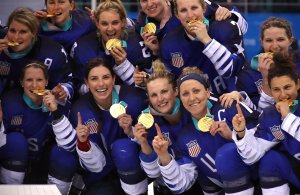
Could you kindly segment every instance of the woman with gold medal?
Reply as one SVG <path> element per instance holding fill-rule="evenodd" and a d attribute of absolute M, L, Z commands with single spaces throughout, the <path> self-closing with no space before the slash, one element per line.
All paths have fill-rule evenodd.
<path fill-rule="evenodd" d="M 183 127 L 177 137 L 176 145 L 180 151 L 181 158 L 177 159 L 167 151 L 169 143 L 162 135 L 159 128 L 157 127 L 158 134 L 154 139 L 152 144 L 154 149 L 158 156 L 158 162 L 160 171 L 167 186 L 174 192 L 183 192 L 189 188 L 198 178 L 200 186 L 205 194 L 218 194 L 225 190 L 225 192 L 238 186 L 225 185 L 221 179 L 216 168 L 215 159 L 218 149 L 231 140 L 232 130 L 231 120 L 237 111 L 235 107 L 224 109 L 217 100 L 211 99 L 210 86 L 204 74 L 195 67 L 186 67 L 179 78 L 177 84 L 180 98 L 184 107 L 191 115 L 189 122 L 185 127 Z M 250 117 L 254 112 L 243 104 L 239 102 L 245 116 Z M 249 125 L 255 125 L 255 119 L 249 122 Z"/>
<path fill-rule="evenodd" d="M 254 172 L 258 172 L 260 180 L 260 185 L 263 194 L 295 194 L 299 193 L 300 187 L 299 158 L 300 150 L 299 117 L 300 112 L 298 103 L 299 99 L 299 77 L 297 73 L 297 68 L 292 58 L 285 54 L 276 53 L 273 57 L 274 64 L 270 66 L 267 78 L 272 95 L 276 103 L 268 107 L 264 108 L 262 113 L 259 117 L 259 125 L 253 129 L 249 129 L 248 122 L 240 111 L 235 115 L 232 121 L 234 131 L 232 137 L 235 143 L 226 145 L 219 151 L 219 155 L 216 160 L 217 167 L 222 178 L 230 183 L 237 181 L 241 179 L 231 174 L 239 170 L 244 170 L 244 175 L 249 175 Z M 231 164 L 226 169 L 222 164 Z M 229 155 L 233 158 L 228 158 Z"/>
<path fill-rule="evenodd" d="M 117 0 L 103 0 L 97 7 L 94 14 L 96 26 L 97 26 L 97 32 L 90 33 L 82 37 L 77 41 L 74 44 L 70 55 L 74 62 L 74 70 L 73 75 L 78 93 L 83 94 L 87 92 L 86 84 L 84 86 L 84 73 L 86 70 L 86 64 L 88 60 L 98 57 L 107 59 L 112 62 L 113 69 L 117 77 L 116 84 L 122 84 L 133 85 L 134 82 L 132 78 L 135 66 L 138 65 L 141 70 L 148 72 L 151 70 L 152 58 L 150 51 L 145 45 L 141 37 L 132 29 L 127 27 L 127 16 L 126 11 L 121 1 Z"/>
<path fill-rule="evenodd" d="M 141 110 L 145 109 L 145 92 L 141 89 L 126 85 L 115 85 L 115 74 L 109 61 L 101 58 L 96 58 L 88 61 L 87 71 L 85 75 L 85 85 L 89 88 L 89 92 L 78 99 L 72 106 L 68 121 L 67 117 L 55 126 L 63 132 L 71 129 L 77 133 L 77 145 L 76 149 L 79 157 L 80 164 L 84 170 L 82 175 L 86 188 L 85 193 L 121 194 L 124 193 L 121 188 L 119 178 L 114 164 L 120 164 L 111 151 L 115 148 L 114 143 L 117 139 L 124 138 L 131 140 L 126 136 L 133 137 L 131 124 L 136 122 Z M 123 152 L 116 154 L 118 158 L 122 158 L 126 154 Z"/>
<path fill-rule="evenodd" d="M 142 85 L 144 85 L 148 94 L 149 104 L 148 108 L 140 112 L 141 113 L 133 132 L 137 143 L 124 139 L 117 141 L 121 147 L 120 146 L 120 151 L 126 151 L 128 157 L 123 159 L 122 163 L 116 165 L 125 176 L 121 177 L 124 186 L 135 186 L 136 189 L 144 189 L 140 192 L 146 192 L 148 185 L 147 178 L 145 172 L 152 182 L 155 178 L 154 187 L 154 194 L 173 194 L 165 185 L 161 177 L 157 164 L 157 156 L 152 147 L 152 141 L 156 133 L 154 122 L 158 124 L 162 129 L 162 133 L 166 139 L 170 140 L 170 153 L 171 153 L 177 156 L 178 154 L 175 143 L 177 138 L 177 134 L 182 127 L 187 124 L 190 118 L 190 114 L 182 107 L 179 98 L 177 98 L 178 93 L 176 87 L 176 81 L 172 73 L 168 72 L 163 63 L 158 60 L 154 62 L 153 68 L 153 72 L 145 81 Z M 201 193 L 198 185 L 186 192 L 186 194 L 190 193 L 197 194 Z M 124 164 L 130 164 L 133 166 L 119 167 Z M 135 180 L 135 184 L 130 178 L 141 178 Z M 140 73 L 136 71 L 134 77 L 135 81 L 137 81 L 135 76 Z M 126 174 L 131 176 L 129 177 L 125 177 Z M 133 150 L 128 148 L 136 148 Z M 140 165 L 142 162 L 142 169 Z"/>

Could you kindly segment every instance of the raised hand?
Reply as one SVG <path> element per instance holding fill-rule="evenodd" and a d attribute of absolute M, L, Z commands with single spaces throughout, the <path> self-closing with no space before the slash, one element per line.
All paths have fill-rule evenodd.
<path fill-rule="evenodd" d="M 226 8 L 221 6 L 220 5 L 216 11 L 215 16 L 215 20 L 220 21 L 224 20 L 230 17 L 231 17 L 231 12 Z"/>
<path fill-rule="evenodd" d="M 77 115 L 78 119 L 78 123 L 76 129 L 76 131 L 77 137 L 80 142 L 84 142 L 87 141 L 89 134 L 89 128 L 86 126 L 82 124 L 82 118 L 80 112 L 78 112 Z"/>
<path fill-rule="evenodd" d="M 161 130 L 157 123 L 155 123 L 155 127 L 157 132 L 157 136 L 154 137 L 152 144 L 153 148 L 157 154 L 160 160 L 160 163 L 163 165 L 167 165 L 171 160 L 171 158 L 168 152 L 168 150 L 169 142 L 165 140 L 161 132 Z"/>
<path fill-rule="evenodd" d="M 140 71 L 138 65 L 137 65 L 134 72 L 133 77 L 135 84 L 135 85 L 140 86 L 145 86 L 145 84 L 147 77 L 147 73 L 143 71 Z"/>
<path fill-rule="evenodd" d="M 220 101 L 222 106 L 225 108 L 230 108 L 232 104 L 234 101 L 234 100 L 238 103 L 239 101 L 243 101 L 244 99 L 241 94 L 237 91 L 233 91 L 229 93 L 226 93 L 222 94 L 219 98 Z"/>
<path fill-rule="evenodd" d="M 57 86 L 52 89 L 52 93 L 58 101 L 63 102 L 65 102 L 66 99 L 68 94 L 67 93 L 61 84 L 58 84 Z"/>
<path fill-rule="evenodd" d="M 152 54 L 157 55 L 158 55 L 159 47 L 159 43 L 157 38 L 158 37 L 154 35 L 154 33 L 143 32 L 141 35 L 143 39 L 145 44 L 147 47 L 148 48 L 152 51 Z"/>
<path fill-rule="evenodd" d="M 246 123 L 244 116 L 240 107 L 239 104 L 236 104 L 237 112 L 237 114 L 233 117 L 232 122 L 232 124 L 234 128 L 235 131 L 236 129 L 236 132 L 244 132 Z"/>
<path fill-rule="evenodd" d="M 127 56 L 127 53 L 124 48 L 120 46 L 115 46 L 117 47 L 113 47 L 110 51 L 111 56 L 112 55 L 114 59 L 116 64 L 119 65 L 125 61 Z"/>
<path fill-rule="evenodd" d="M 284 118 L 290 113 L 290 109 L 288 101 L 279 101 L 281 102 L 277 102 L 276 105 L 275 105 L 278 112 L 281 113 L 282 118 Z"/>
<path fill-rule="evenodd" d="M 118 121 L 119 125 L 124 131 L 124 133 L 130 137 L 133 137 L 132 126 L 132 120 L 133 122 L 131 115 L 124 113 L 125 114 L 121 114 L 118 118 Z"/>
<path fill-rule="evenodd" d="M 56 103 L 55 96 L 50 92 L 52 91 L 46 90 L 43 96 L 43 102 L 46 107 L 47 107 L 50 112 L 52 112 L 56 111 L 58 106 L 57 105 L 57 101 Z"/>

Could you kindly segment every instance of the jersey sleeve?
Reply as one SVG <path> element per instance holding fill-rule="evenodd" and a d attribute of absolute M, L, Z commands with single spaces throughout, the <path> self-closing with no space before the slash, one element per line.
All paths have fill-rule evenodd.
<path fill-rule="evenodd" d="M 103 152 L 97 145 L 92 142 L 90 142 L 91 147 L 90 150 L 86 152 L 79 150 L 79 148 L 77 146 L 76 148 L 79 158 L 80 163 L 82 167 L 90 171 L 91 172 L 101 172 L 106 164 L 106 158 Z"/>
<path fill-rule="evenodd" d="M 159 165 L 163 178 L 165 183 L 171 191 L 177 194 L 184 192 L 190 188 L 196 181 L 198 174 L 196 165 L 189 159 L 184 157 L 180 159 L 176 161 L 175 161 L 173 157 L 171 161 L 168 165 L 164 166 Z"/>
<path fill-rule="evenodd" d="M 212 38 L 212 40 L 209 44 L 205 46 L 203 53 L 210 59 L 219 75 L 226 79 L 227 78 L 234 77 L 240 72 L 244 65 L 245 57 L 242 39 L 242 34 L 238 26 L 234 21 L 227 20 L 225 21 L 214 21 L 209 29 L 209 34 Z M 222 31 L 219 30 L 222 29 Z"/>

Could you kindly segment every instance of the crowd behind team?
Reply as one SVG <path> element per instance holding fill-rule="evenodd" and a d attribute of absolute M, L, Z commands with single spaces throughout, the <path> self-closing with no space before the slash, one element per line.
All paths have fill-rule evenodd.
<path fill-rule="evenodd" d="M 261 194 L 294 194 L 300 191 L 300 124 L 299 89 L 300 57 L 298 52 L 291 47 L 294 39 L 290 23 L 285 18 L 271 17 L 262 22 L 259 36 L 262 50 L 248 64 L 245 59 L 246 52 L 243 46 L 243 36 L 247 31 L 247 22 L 236 8 L 228 9 L 208 0 L 138 0 L 140 11 L 137 19 L 128 18 L 124 6 L 120 0 L 102 0 L 94 10 L 89 9 L 83 10 L 77 9 L 74 0 L 45 0 L 45 10 L 32 10 L 28 8 L 17 8 L 10 15 L 6 26 L 0 28 L 0 123 L 0 184 L 55 184 L 63 195 L 72 194 L 76 188 L 83 194 L 130 195 L 147 194 L 148 184 L 153 182 L 154 194 L 203 194 L 208 195 L 225 194 L 240 195 Z M 75 186 L 81 182 L 81 187 Z"/>

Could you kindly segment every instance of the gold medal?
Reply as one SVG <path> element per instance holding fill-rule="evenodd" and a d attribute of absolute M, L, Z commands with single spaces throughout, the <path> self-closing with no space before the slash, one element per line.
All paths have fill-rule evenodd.
<path fill-rule="evenodd" d="M 149 129 L 154 123 L 154 117 L 149 113 L 145 113 L 143 112 L 138 118 L 138 123 L 142 124 L 146 129 Z"/>
<path fill-rule="evenodd" d="M 45 94 L 46 90 L 44 89 L 34 89 L 29 91 L 31 91 L 31 92 L 39 96 L 43 96 Z"/>
<path fill-rule="evenodd" d="M 113 47 L 120 46 L 122 46 L 122 44 L 121 40 L 114 38 L 113 39 L 109 39 L 106 43 L 106 49 L 110 51 Z"/>
<path fill-rule="evenodd" d="M 125 108 L 122 104 L 118 103 L 116 103 L 112 105 L 109 110 L 111 115 L 113 118 L 117 118 L 122 114 L 126 113 L 126 109 Z"/>
<path fill-rule="evenodd" d="M 198 21 L 196 18 L 192 19 L 187 21 L 188 25 L 190 25 Z"/>
<path fill-rule="evenodd" d="M 18 42 L 16 42 L 10 41 L 9 43 L 8 41 L 8 46 L 11 46 L 12 47 L 20 45 Z"/>
<path fill-rule="evenodd" d="M 214 120 L 212 117 L 206 116 L 202 118 L 198 121 L 198 124 L 197 124 L 200 131 L 204 132 L 208 132 L 210 128 L 211 125 L 213 124 Z"/>
<path fill-rule="evenodd" d="M 156 25 L 153 23 L 147 23 L 144 27 L 144 32 L 150 33 L 154 33 L 155 35 L 156 29 Z"/>

